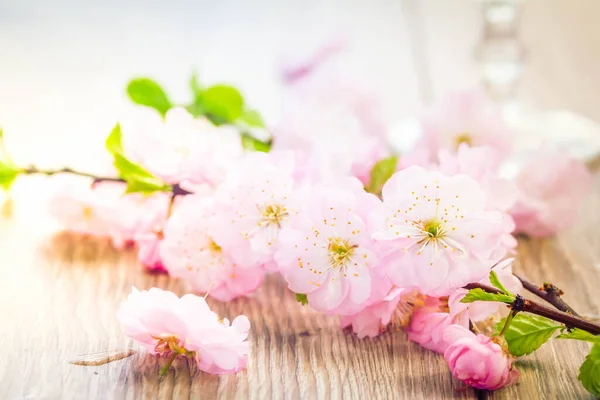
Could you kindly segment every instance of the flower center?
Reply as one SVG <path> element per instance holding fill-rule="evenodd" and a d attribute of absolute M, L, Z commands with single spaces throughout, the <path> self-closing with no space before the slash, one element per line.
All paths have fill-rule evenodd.
<path fill-rule="evenodd" d="M 351 260 L 356 248 L 359 246 L 355 245 L 352 245 L 348 240 L 337 237 L 329 240 L 328 249 L 328 253 L 330 265 L 334 268 L 341 267 Z"/>
<path fill-rule="evenodd" d="M 220 246 L 211 238 L 209 239 L 208 248 L 214 253 L 220 253 L 222 250 L 221 246 Z"/>
<path fill-rule="evenodd" d="M 455 145 L 457 150 L 459 148 L 462 143 L 467 144 L 470 148 L 473 144 L 473 136 L 467 132 L 462 132 L 455 136 L 454 141 L 455 139 Z"/>
<path fill-rule="evenodd" d="M 271 204 L 266 206 L 262 209 L 259 208 L 262 217 L 259 223 L 259 227 L 263 224 L 270 225 L 277 225 L 278 228 L 281 228 L 281 223 L 289 214 L 287 208 L 281 205 L 277 204 Z"/>
<path fill-rule="evenodd" d="M 444 236 L 445 232 L 442 225 L 440 220 L 434 218 L 425 222 L 422 229 L 425 234 L 430 238 L 439 238 Z"/>
<path fill-rule="evenodd" d="M 92 207 L 88 206 L 84 206 L 82 210 L 83 217 L 88 220 L 92 218 L 94 214 L 94 211 Z"/>

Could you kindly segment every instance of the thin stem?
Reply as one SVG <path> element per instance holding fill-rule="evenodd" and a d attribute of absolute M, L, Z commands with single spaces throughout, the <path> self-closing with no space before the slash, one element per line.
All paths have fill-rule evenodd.
<path fill-rule="evenodd" d="M 515 274 L 515 278 L 516 277 L 520 280 L 524 288 L 530 292 L 543 299 L 547 302 L 551 304 L 559 310 L 578 316 L 580 315 L 560 297 L 562 294 L 564 292 L 557 287 L 553 285 L 548 283 L 544 283 L 543 289 L 536 285 Z"/>
<path fill-rule="evenodd" d="M 23 169 L 21 173 L 28 174 L 41 174 L 49 176 L 62 173 L 67 173 L 80 176 L 92 178 L 96 182 L 108 181 L 115 182 L 125 182 L 123 179 L 115 177 L 103 177 L 92 174 L 87 172 L 77 171 L 67 167 L 59 169 L 51 170 L 41 170 L 34 166 L 30 166 L 30 167 Z"/>
<path fill-rule="evenodd" d="M 498 336 L 503 336 L 505 332 L 508 328 L 514 317 L 516 316 L 517 312 L 513 311 L 511 311 L 507 317 L 504 325 L 501 331 Z"/>
<path fill-rule="evenodd" d="M 564 324 L 569 327 L 579 328 L 595 335 L 600 335 L 600 324 L 589 321 L 575 315 L 548 307 L 530 300 L 517 296 L 515 303 L 511 304 L 511 308 L 515 306 L 518 299 L 521 303 L 517 311 L 527 312 L 545 317 Z M 465 286 L 466 289 L 472 289 L 479 288 L 487 292 L 498 294 L 502 293 L 501 291 L 488 285 L 477 283 L 472 283 Z"/>
<path fill-rule="evenodd" d="M 167 373 L 172 364 L 175 359 L 175 358 L 180 354 L 176 352 L 172 352 L 168 360 L 167 359 L 167 364 L 161 368 L 160 373 L 159 371 L 160 376 L 165 376 Z"/>

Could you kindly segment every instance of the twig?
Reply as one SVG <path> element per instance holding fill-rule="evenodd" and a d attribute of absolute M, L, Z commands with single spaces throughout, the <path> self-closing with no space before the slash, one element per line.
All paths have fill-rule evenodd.
<path fill-rule="evenodd" d="M 600 335 L 600 325 L 582 318 L 573 314 L 550 308 L 543 305 L 527 299 L 523 299 L 521 296 L 517 296 L 516 300 L 509 306 L 517 311 L 527 312 L 545 317 L 564 324 L 569 327 L 572 327 L 584 330 L 595 335 Z M 466 289 L 472 289 L 479 288 L 490 293 L 501 294 L 501 291 L 493 287 L 484 284 L 476 283 L 472 283 L 465 286 Z"/>
<path fill-rule="evenodd" d="M 515 274 L 515 275 L 521 282 L 524 288 L 530 292 L 543 299 L 547 302 L 551 304 L 559 310 L 578 316 L 580 315 L 571 307 L 560 297 L 564 292 L 550 283 L 544 283 L 543 289 L 536 285 Z"/>

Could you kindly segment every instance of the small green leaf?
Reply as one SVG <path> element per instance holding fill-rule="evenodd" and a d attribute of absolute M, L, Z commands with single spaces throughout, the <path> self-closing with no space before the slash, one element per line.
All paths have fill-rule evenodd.
<path fill-rule="evenodd" d="M 242 143 L 242 147 L 247 150 L 263 152 L 269 152 L 271 148 L 271 144 L 269 140 L 269 142 L 265 142 L 255 138 L 250 135 L 246 133 L 242 133 L 241 136 Z"/>
<path fill-rule="evenodd" d="M 398 160 L 398 156 L 393 156 L 386 158 L 379 161 L 374 165 L 371 171 L 370 178 L 370 182 L 366 189 L 369 193 L 380 194 L 382 189 L 384 185 L 389 179 L 396 171 L 397 164 Z"/>
<path fill-rule="evenodd" d="M 105 141 L 105 145 L 108 152 L 113 155 L 115 167 L 119 173 L 119 176 L 127 182 L 127 186 L 126 193 L 142 193 L 147 194 L 159 191 L 170 191 L 171 187 L 139 165 L 130 161 L 125 155 L 122 143 L 122 136 L 120 126 L 118 123 Z"/>
<path fill-rule="evenodd" d="M 537 315 L 525 314 L 519 313 L 513 319 L 509 327 L 504 333 L 504 337 L 508 344 L 509 353 L 517 357 L 529 354 L 539 348 L 551 337 L 554 332 L 562 327 L 562 325 L 557 324 L 551 320 Z M 505 322 L 505 318 L 495 325 L 495 329 L 496 333 L 500 332 L 504 326 Z"/>
<path fill-rule="evenodd" d="M 574 328 L 570 331 L 563 330 L 563 332 L 556 337 L 562 339 L 569 339 L 576 340 L 585 341 L 593 343 L 600 342 L 600 336 L 597 336 L 590 333 L 580 329 Z"/>
<path fill-rule="evenodd" d="M 462 303 L 471 303 L 477 301 L 487 301 L 500 302 L 510 304 L 514 301 L 514 297 L 504 294 L 489 293 L 480 288 L 476 288 L 471 290 L 459 301 Z"/>
<path fill-rule="evenodd" d="M 244 103 L 243 97 L 237 89 L 231 86 L 223 85 L 215 85 L 199 93 L 199 94 L 195 102 L 200 103 L 206 114 L 210 115 L 214 117 L 218 117 L 216 122 L 220 122 L 219 119 L 225 120 L 223 122 L 232 122 L 239 118 L 242 114 Z"/>
<path fill-rule="evenodd" d="M 307 305 L 308 303 L 307 295 L 305 294 L 296 294 L 296 298 L 297 302 L 301 303 L 303 305 Z"/>
<path fill-rule="evenodd" d="M 237 120 L 250 127 L 259 128 L 265 128 L 265 124 L 263 119 L 261 115 L 255 110 L 249 109 L 244 109 L 241 115 Z"/>
<path fill-rule="evenodd" d="M 490 283 L 495 287 L 500 290 L 505 294 L 513 296 L 512 293 L 505 288 L 500 281 L 495 271 L 491 270 L 490 273 L 489 280 L 490 278 Z"/>
<path fill-rule="evenodd" d="M 14 165 L 0 161 L 0 186 L 5 190 L 9 190 L 14 181 L 20 173 L 22 171 Z"/>
<path fill-rule="evenodd" d="M 600 342 L 596 342 L 580 368 L 578 378 L 589 392 L 597 396 L 600 396 Z"/>
<path fill-rule="evenodd" d="M 138 78 L 133 80 L 128 84 L 127 91 L 130 98 L 134 103 L 150 107 L 156 109 L 163 117 L 169 109 L 173 107 L 173 106 L 163 89 L 153 80 L 146 78 Z"/>

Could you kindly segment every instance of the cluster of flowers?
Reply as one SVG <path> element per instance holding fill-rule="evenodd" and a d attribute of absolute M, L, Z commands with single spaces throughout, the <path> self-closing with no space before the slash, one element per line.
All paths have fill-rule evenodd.
<path fill-rule="evenodd" d="M 250 295 L 260 286 L 266 273 L 280 273 L 291 291 L 316 310 L 340 317 L 342 327 L 350 327 L 360 337 L 373 337 L 385 330 L 399 304 L 411 304 L 413 310 L 406 328 L 409 339 L 444 355 L 455 377 L 477 388 L 496 389 L 516 381 L 518 374 L 501 338 L 471 333 L 468 324 L 502 314 L 499 303 L 461 303 L 469 283 L 487 281 L 491 268 L 514 294 L 520 291 L 520 283 L 512 274 L 510 257 L 516 247 L 515 232 L 544 237 L 570 225 L 576 217 L 579 203 L 587 191 L 591 176 L 582 164 L 562 154 L 544 154 L 531 160 L 513 181 L 499 177 L 500 164 L 510 152 L 510 132 L 491 103 L 477 93 L 461 93 L 433 106 L 422 119 L 423 137 L 413 152 L 399 157 L 382 188 L 368 190 L 382 162 L 392 160 L 379 123 L 358 95 L 321 103 L 305 102 L 303 107 L 290 107 L 296 114 L 274 129 L 273 147 L 269 153 L 244 151 L 238 131 L 228 126 L 215 126 L 207 120 L 195 118 L 182 108 L 169 109 L 164 118 L 150 110 L 141 110 L 139 118 L 121 122 L 125 154 L 159 178 L 186 190 L 184 196 L 159 191 L 150 195 L 126 194 L 126 183 L 105 181 L 83 186 L 77 177 L 68 177 L 69 189 L 62 188 L 50 208 L 68 230 L 111 238 L 116 247 L 137 246 L 140 261 L 148 270 L 165 272 L 188 282 L 191 289 L 223 301 Z M 244 367 L 247 362 L 249 321 L 241 315 L 230 324 L 213 313 L 202 298 L 191 294 L 181 297 L 153 288 L 149 291 L 134 291 L 118 313 L 127 333 L 154 353 L 196 358 L 202 370 L 213 373 L 232 373 Z"/>

